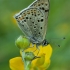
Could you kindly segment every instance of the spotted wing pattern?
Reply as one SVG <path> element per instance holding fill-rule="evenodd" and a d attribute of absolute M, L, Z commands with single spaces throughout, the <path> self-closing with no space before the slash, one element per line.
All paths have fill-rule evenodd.
<path fill-rule="evenodd" d="M 45 25 L 44 26 L 43 28 L 45 29 L 41 31 L 43 34 L 43 40 L 45 38 L 47 30 L 47 24 L 49 11 L 49 1 L 51 0 L 35 0 L 33 3 L 28 6 L 29 7 L 37 8 L 42 12 L 45 17 L 45 19 L 44 17 L 45 23 L 41 25 Z"/>
<path fill-rule="evenodd" d="M 21 11 L 17 14 L 15 16 L 16 21 L 17 19 L 18 25 L 23 32 L 26 36 L 29 40 L 30 39 L 31 42 L 34 43 L 40 43 L 45 39 L 47 24 L 47 20 L 49 8 L 49 4 L 48 0 L 37 0 L 35 1 L 25 9 Z"/>
<path fill-rule="evenodd" d="M 49 10 L 49 0 L 35 0 L 32 4 L 27 7 L 31 7 L 40 9 L 40 12 L 41 10 L 44 15 L 45 15 L 46 21 L 48 16 Z"/>

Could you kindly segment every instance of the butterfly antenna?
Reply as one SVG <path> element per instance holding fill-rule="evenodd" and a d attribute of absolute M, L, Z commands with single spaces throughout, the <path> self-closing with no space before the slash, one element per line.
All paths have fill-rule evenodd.
<path fill-rule="evenodd" d="M 59 42 L 66 39 L 65 37 L 61 38 L 54 38 L 50 39 L 49 43 L 54 43 L 56 46 L 61 47 L 61 45 L 56 43 L 57 40 Z M 53 40 L 55 41 L 52 41 Z"/>
<path fill-rule="evenodd" d="M 64 37 L 61 39 L 65 40 L 67 38 Z M 61 47 L 59 44 L 58 47 Z"/>
<path fill-rule="evenodd" d="M 63 37 L 62 40 L 65 40 L 67 38 Z M 58 47 L 62 47 L 59 45 L 58 43 Z"/>

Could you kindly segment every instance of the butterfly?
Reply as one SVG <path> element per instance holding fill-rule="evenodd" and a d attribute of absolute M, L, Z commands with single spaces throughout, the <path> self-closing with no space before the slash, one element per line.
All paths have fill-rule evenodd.
<path fill-rule="evenodd" d="M 36 0 L 26 8 L 21 11 L 14 16 L 16 20 L 18 23 L 19 28 L 20 28 L 25 35 L 30 41 L 31 42 L 34 44 L 38 45 L 42 44 L 43 45 L 47 45 L 48 43 L 45 39 L 47 29 L 47 25 L 49 10 L 49 0 Z"/>

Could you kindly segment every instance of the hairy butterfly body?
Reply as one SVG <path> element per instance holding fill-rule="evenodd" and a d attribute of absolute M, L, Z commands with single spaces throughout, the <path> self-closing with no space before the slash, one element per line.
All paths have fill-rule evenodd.
<path fill-rule="evenodd" d="M 18 25 L 25 35 L 33 44 L 37 44 L 38 45 L 43 44 L 43 45 L 47 43 L 45 40 L 46 32 L 47 28 L 47 24 L 49 9 L 49 0 L 35 0 L 33 3 L 23 10 L 19 12 L 19 13 L 15 15 L 15 19 L 17 20 L 18 24 Z"/>

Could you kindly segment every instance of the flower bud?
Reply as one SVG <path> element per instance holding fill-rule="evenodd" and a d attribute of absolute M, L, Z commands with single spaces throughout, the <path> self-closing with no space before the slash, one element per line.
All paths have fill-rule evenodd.
<path fill-rule="evenodd" d="M 25 52 L 25 58 L 23 58 L 27 61 L 32 61 L 35 57 L 36 56 L 32 53 L 34 52 Z"/>
<path fill-rule="evenodd" d="M 28 48 L 30 46 L 30 42 L 26 37 L 22 36 L 21 36 L 16 40 L 15 44 L 16 42 L 17 47 L 24 50 Z"/>

